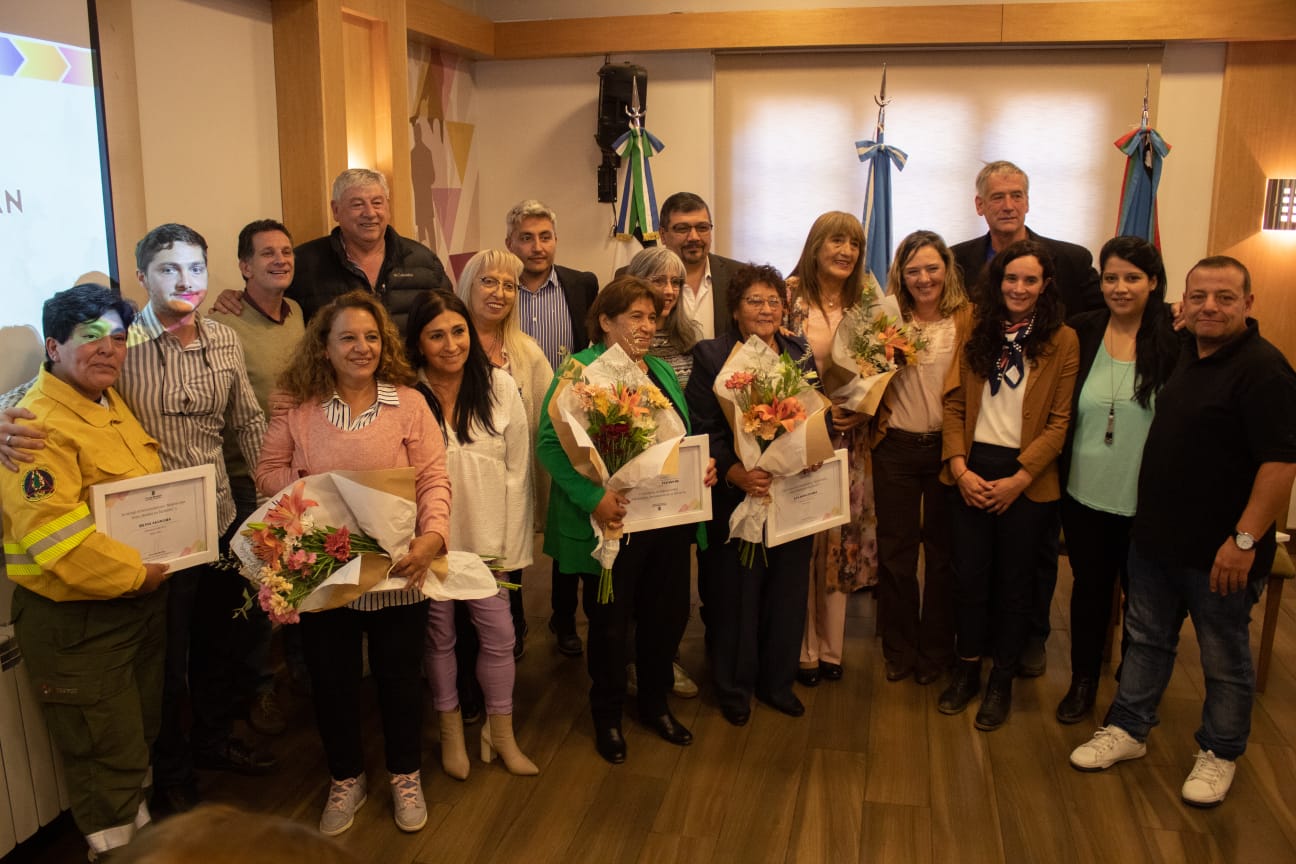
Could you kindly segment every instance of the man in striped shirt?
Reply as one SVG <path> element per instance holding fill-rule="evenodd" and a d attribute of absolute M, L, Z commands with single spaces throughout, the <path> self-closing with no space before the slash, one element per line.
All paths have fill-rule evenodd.
<path fill-rule="evenodd" d="M 530 199 L 520 202 L 506 216 L 506 247 L 523 261 L 523 270 L 517 302 L 519 327 L 539 344 L 551 366 L 557 371 L 565 357 L 585 348 L 589 343 L 585 322 L 586 312 L 600 289 L 594 273 L 557 266 L 554 262 L 556 250 L 556 214 L 539 200 Z M 556 562 L 552 572 L 551 593 L 552 616 L 548 625 L 556 637 L 559 651 L 568 657 L 582 654 L 582 643 L 575 629 L 575 614 L 578 604 L 579 576 L 559 573 Z"/>

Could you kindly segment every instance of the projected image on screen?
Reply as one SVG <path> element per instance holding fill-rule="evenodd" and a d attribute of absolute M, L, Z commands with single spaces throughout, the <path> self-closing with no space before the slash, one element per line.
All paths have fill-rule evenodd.
<path fill-rule="evenodd" d="M 0 290 L 5 301 L 0 304 L 0 328 L 29 325 L 39 334 L 42 302 L 53 293 L 72 285 L 79 276 L 90 271 L 110 272 L 92 60 L 90 49 L 0 32 L 0 106 L 4 106 L 4 134 L 0 136 Z"/>

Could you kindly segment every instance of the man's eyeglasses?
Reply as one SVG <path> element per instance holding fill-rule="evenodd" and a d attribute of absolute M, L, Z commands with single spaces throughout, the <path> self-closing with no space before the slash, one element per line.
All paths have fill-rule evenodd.
<path fill-rule="evenodd" d="M 710 234 L 714 227 L 712 223 L 707 222 L 693 223 L 678 223 L 670 226 L 669 229 L 672 233 L 681 237 L 687 237 L 691 232 L 696 231 L 698 235 L 704 237 Z"/>
<path fill-rule="evenodd" d="M 478 280 L 480 285 L 489 292 L 493 292 L 502 287 L 504 294 L 512 294 L 516 293 L 518 287 L 517 283 L 509 281 L 502 281 L 493 276 L 481 276 Z"/>
<path fill-rule="evenodd" d="M 670 277 L 663 275 L 656 275 L 647 280 L 656 287 L 664 289 L 668 284 L 673 286 L 678 290 L 682 290 L 685 285 L 685 279 L 682 277 Z"/>

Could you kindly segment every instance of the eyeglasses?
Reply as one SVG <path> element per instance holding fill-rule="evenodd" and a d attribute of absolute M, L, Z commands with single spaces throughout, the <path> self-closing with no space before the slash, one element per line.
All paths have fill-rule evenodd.
<path fill-rule="evenodd" d="M 744 298 L 743 303 L 750 309 L 756 311 L 766 307 L 776 310 L 782 307 L 783 303 L 782 299 L 776 297 L 768 298 L 753 298 Z"/>
<path fill-rule="evenodd" d="M 498 289 L 502 288 L 505 294 L 512 294 L 516 293 L 518 287 L 517 283 L 509 281 L 502 282 L 497 278 L 493 276 L 481 276 L 478 280 L 480 285 L 489 292 L 493 292 Z"/>
<path fill-rule="evenodd" d="M 696 231 L 699 236 L 704 237 L 710 234 L 713 228 L 713 224 L 708 222 L 692 223 L 678 223 L 670 226 L 669 229 L 672 233 L 681 237 L 687 237 L 691 232 Z"/>
<path fill-rule="evenodd" d="M 682 290 L 685 285 L 685 279 L 682 277 L 668 277 L 664 275 L 658 275 L 652 277 L 648 280 L 653 286 L 664 289 L 668 284 L 673 286 L 678 290 Z"/>

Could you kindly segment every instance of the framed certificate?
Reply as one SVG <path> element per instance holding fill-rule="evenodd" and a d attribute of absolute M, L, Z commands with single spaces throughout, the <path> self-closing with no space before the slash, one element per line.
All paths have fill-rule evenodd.
<path fill-rule="evenodd" d="M 786 477 L 774 477 L 770 485 L 770 504 L 766 526 L 766 546 L 773 547 L 844 524 L 850 520 L 848 469 L 848 457 L 846 449 L 837 449 L 833 457 L 823 462 L 819 470 Z"/>
<path fill-rule="evenodd" d="M 146 563 L 169 563 L 171 572 L 217 560 L 219 536 L 217 529 L 216 478 L 214 466 L 208 464 L 93 485 L 91 489 L 91 506 L 97 529 L 118 541 L 137 549 Z"/>
<path fill-rule="evenodd" d="M 709 441 L 706 435 L 684 437 L 679 446 L 678 455 L 678 473 L 674 475 L 663 475 L 635 486 L 624 493 L 630 500 L 623 522 L 624 533 L 630 533 L 677 525 L 708 521 L 712 518 L 711 490 L 704 485 L 704 476 L 709 460 Z"/>

